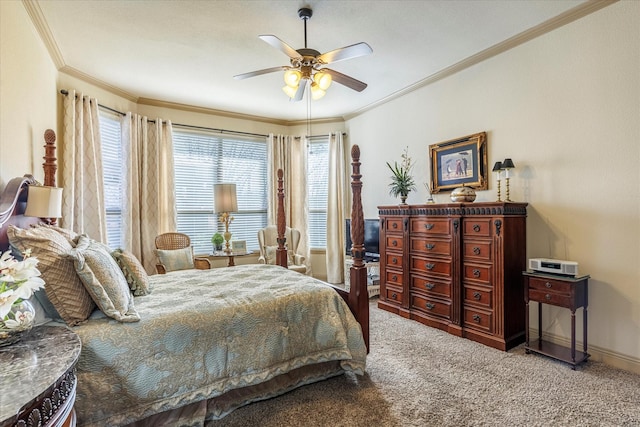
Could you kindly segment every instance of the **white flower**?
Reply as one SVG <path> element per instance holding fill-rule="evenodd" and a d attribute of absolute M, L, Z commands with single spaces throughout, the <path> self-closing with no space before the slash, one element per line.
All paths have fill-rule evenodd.
<path fill-rule="evenodd" d="M 13 289 L 6 290 L 7 291 L 0 293 L 0 319 L 4 319 L 10 311 L 13 304 L 19 297 Z"/>
<path fill-rule="evenodd" d="M 20 261 L 16 261 L 11 255 L 10 251 L 7 251 L 0 256 L 0 320 L 6 320 L 5 318 L 11 309 L 12 305 L 20 300 L 27 299 L 31 297 L 35 291 L 44 287 L 45 283 L 43 279 L 39 277 L 41 273 L 36 267 L 38 260 L 30 257 L 31 250 L 27 250 L 24 254 L 24 260 Z"/>
<path fill-rule="evenodd" d="M 15 319 L 8 319 L 4 320 L 5 326 L 9 329 L 23 328 L 29 326 L 32 322 L 34 318 L 33 312 L 26 311 L 22 312 L 17 310 L 15 313 Z"/>

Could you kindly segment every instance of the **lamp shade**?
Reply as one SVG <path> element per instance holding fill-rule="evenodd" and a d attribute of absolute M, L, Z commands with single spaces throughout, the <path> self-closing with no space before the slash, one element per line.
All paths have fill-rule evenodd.
<path fill-rule="evenodd" d="M 503 169 L 502 164 L 502 163 L 498 161 L 499 162 L 495 162 L 495 163 L 492 170 L 494 172 L 498 172 L 502 170 Z"/>
<path fill-rule="evenodd" d="M 218 184 L 214 184 L 214 204 L 216 213 L 235 212 L 237 211 L 236 185 L 232 183 L 222 183 Z"/>
<path fill-rule="evenodd" d="M 502 163 L 502 167 L 503 169 L 507 169 L 514 168 L 515 166 L 511 158 L 506 158 Z"/>
<path fill-rule="evenodd" d="M 26 210 L 24 215 L 26 216 L 42 218 L 59 218 L 62 216 L 61 209 L 63 188 L 46 186 L 30 185 L 28 188 L 28 194 Z"/>

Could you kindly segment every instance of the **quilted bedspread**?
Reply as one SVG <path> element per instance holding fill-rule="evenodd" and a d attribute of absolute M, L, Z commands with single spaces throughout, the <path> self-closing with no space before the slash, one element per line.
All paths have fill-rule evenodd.
<path fill-rule="evenodd" d="M 78 382 L 76 408 L 79 424 L 92 426 L 123 425 L 154 414 L 220 395 L 228 391 L 261 383 L 304 366 L 339 360 L 340 372 L 347 371 L 364 374 L 366 350 L 359 325 L 340 296 L 332 289 L 316 279 L 275 266 L 265 265 L 242 265 L 208 270 L 186 270 L 151 276 L 151 295 L 135 297 L 134 303 L 142 321 L 135 323 L 120 323 L 96 312 L 87 323 L 72 328 L 82 340 L 82 352 L 77 366 Z M 212 415 L 222 418 L 225 412 Z"/>

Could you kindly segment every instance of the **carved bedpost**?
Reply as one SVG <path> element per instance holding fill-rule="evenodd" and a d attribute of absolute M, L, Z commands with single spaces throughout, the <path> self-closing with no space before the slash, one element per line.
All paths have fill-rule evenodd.
<path fill-rule="evenodd" d="M 352 162 L 352 181 L 351 186 L 353 199 L 352 203 L 351 222 L 351 238 L 353 243 L 352 250 L 353 265 L 350 269 L 350 283 L 349 304 L 362 328 L 363 335 L 368 353 L 369 349 L 369 306 L 367 286 L 367 270 L 363 260 L 364 256 L 364 218 L 361 197 L 362 184 L 360 170 L 360 150 L 358 145 L 354 145 L 351 150 Z"/>
<path fill-rule="evenodd" d="M 45 146 L 45 153 L 43 166 L 44 172 L 44 185 L 54 187 L 56 186 L 56 173 L 57 169 L 56 146 L 55 144 L 56 140 L 56 133 L 51 129 L 47 129 L 44 134 Z"/>
<path fill-rule="evenodd" d="M 278 188 L 277 225 L 277 239 L 278 247 L 276 250 L 276 264 L 288 269 L 287 250 L 285 245 L 286 243 L 285 233 L 286 225 L 286 221 L 284 205 L 283 169 L 278 169 L 277 173 L 278 181 Z"/>

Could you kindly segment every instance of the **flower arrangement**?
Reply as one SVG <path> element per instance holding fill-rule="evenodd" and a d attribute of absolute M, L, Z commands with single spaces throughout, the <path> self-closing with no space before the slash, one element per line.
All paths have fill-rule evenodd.
<path fill-rule="evenodd" d="M 20 329 L 27 326 L 30 326 L 33 321 L 33 313 L 28 311 L 13 311 L 11 306 L 18 305 L 23 301 L 31 297 L 33 292 L 44 287 L 45 283 L 43 279 L 39 277 L 41 272 L 35 267 L 39 261 L 35 258 L 30 257 L 30 250 L 23 254 L 24 259 L 21 261 L 16 261 L 8 250 L 0 256 L 0 326 L 4 325 L 4 328 L 11 329 Z"/>
<path fill-rule="evenodd" d="M 393 166 L 387 161 L 387 165 L 392 172 L 390 187 L 390 195 L 396 197 L 400 194 L 402 203 L 405 203 L 408 193 L 413 190 L 416 190 L 415 181 L 410 173 L 413 166 L 412 161 L 408 154 L 408 147 L 406 147 L 401 156 L 402 160 L 400 165 L 395 161 Z"/>

